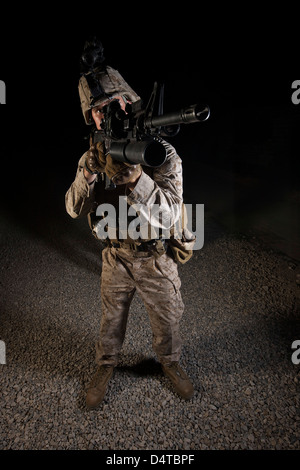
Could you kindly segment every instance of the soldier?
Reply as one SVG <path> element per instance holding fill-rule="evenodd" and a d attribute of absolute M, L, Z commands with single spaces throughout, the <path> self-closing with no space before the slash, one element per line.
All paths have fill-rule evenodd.
<path fill-rule="evenodd" d="M 94 408 L 101 403 L 105 395 L 108 383 L 116 366 L 125 335 L 128 313 L 133 296 L 136 290 L 142 299 L 149 315 L 153 336 L 153 348 L 165 374 L 171 381 L 177 393 L 185 399 L 190 399 L 194 393 L 193 385 L 179 364 L 182 344 L 179 327 L 184 308 L 180 290 L 181 285 L 176 262 L 168 249 L 168 242 L 160 239 L 152 240 L 135 240 L 128 236 L 120 238 L 118 229 L 116 239 L 105 238 L 105 247 L 102 251 L 101 293 L 102 311 L 99 339 L 96 345 L 96 362 L 98 366 L 95 376 L 87 390 L 86 403 L 89 408 Z M 113 160 L 107 152 L 104 141 L 93 146 L 80 158 L 75 179 L 66 194 L 66 210 L 72 218 L 87 216 L 93 233 L 97 236 L 98 219 L 96 215 L 97 208 L 100 204 L 107 203 L 114 205 L 118 216 L 119 196 L 126 198 L 127 208 L 138 204 L 148 208 L 158 203 L 172 225 L 175 221 L 174 206 L 182 204 L 182 170 L 181 161 L 174 148 L 169 143 L 162 141 L 167 153 L 166 162 L 160 167 L 151 169 L 138 165 L 131 165 Z M 87 125 L 94 124 L 100 131 L 103 115 L 103 108 L 110 100 L 118 100 L 123 110 L 127 102 L 137 101 L 139 97 L 126 82 L 116 69 L 103 65 L 103 58 L 97 62 L 93 61 L 93 72 L 92 77 L 87 73 L 81 76 L 79 83 L 79 92 L 84 119 Z M 103 178 L 105 173 L 115 185 L 115 190 L 106 190 Z"/>

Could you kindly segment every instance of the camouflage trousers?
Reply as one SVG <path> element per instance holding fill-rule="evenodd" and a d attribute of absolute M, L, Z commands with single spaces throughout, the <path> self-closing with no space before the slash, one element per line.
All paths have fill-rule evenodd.
<path fill-rule="evenodd" d="M 99 340 L 96 346 L 96 361 L 99 365 L 104 364 L 117 365 L 119 356 L 125 336 L 129 308 L 135 292 L 137 291 L 145 306 L 148 314 L 153 335 L 152 340 L 153 349 L 161 363 L 179 360 L 181 349 L 181 341 L 179 326 L 184 307 L 180 291 L 181 284 L 176 263 L 168 254 L 164 254 L 158 258 L 147 252 L 135 252 L 129 249 L 106 247 L 102 253 L 101 297 L 102 301 L 102 313 Z"/>

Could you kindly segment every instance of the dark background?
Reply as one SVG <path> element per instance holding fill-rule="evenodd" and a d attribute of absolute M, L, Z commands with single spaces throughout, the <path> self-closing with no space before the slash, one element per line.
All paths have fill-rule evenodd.
<path fill-rule="evenodd" d="M 297 45 L 293 37 L 293 16 L 291 12 L 267 11 L 265 18 L 260 10 L 221 11 L 217 6 L 209 15 L 202 9 L 177 7 L 161 10 L 155 5 L 144 5 L 141 11 L 137 10 L 79 5 L 65 11 L 45 9 L 32 11 L 27 9 L 6 15 L 7 30 L 1 32 L 1 79 L 6 82 L 7 104 L 0 107 L 2 175 L 1 195 L 2 213 L 39 232 L 49 223 L 67 224 L 68 217 L 64 210 L 64 194 L 73 180 L 78 160 L 88 146 L 84 139 L 89 130 L 83 120 L 78 95 L 79 59 L 85 39 L 95 32 L 103 42 L 107 63 L 117 69 L 144 100 L 148 100 L 155 80 L 165 83 L 165 111 L 172 111 L 196 102 L 209 104 L 212 115 L 206 123 L 182 126 L 180 134 L 171 140 L 183 160 L 185 202 L 204 203 L 206 210 L 228 229 L 248 233 L 271 234 L 275 240 L 281 240 L 278 247 L 292 257 L 298 258 L 299 146 L 299 126 L 300 106 L 293 105 L 291 83 L 298 78 L 296 66 Z"/>
<path fill-rule="evenodd" d="M 225 403 L 231 395 L 237 399 L 223 432 L 230 431 L 232 422 L 240 433 L 240 418 L 258 425 L 257 439 L 274 448 L 268 439 L 281 437 L 294 448 L 297 441 L 293 396 L 297 392 L 290 346 L 296 335 L 296 300 L 292 285 L 296 276 L 295 264 L 278 264 L 277 257 L 267 258 L 261 250 L 245 252 L 251 245 L 247 242 L 234 257 L 231 250 L 242 244 L 208 244 L 223 231 L 211 232 L 211 217 L 227 230 L 253 237 L 299 261 L 299 128 L 300 106 L 293 105 L 291 83 L 299 77 L 299 15 L 294 6 L 271 5 L 237 4 L 230 10 L 228 4 L 212 3 L 210 13 L 203 2 L 162 4 L 141 2 L 125 4 L 122 9 L 117 1 L 110 7 L 102 2 L 64 3 L 34 2 L 33 8 L 26 2 L 22 7 L 16 2 L 10 10 L 1 4 L 0 59 L 0 79 L 6 82 L 8 104 L 0 106 L 1 203 L 0 210 L 2 267 L 2 306 L 7 334 L 1 333 L 7 342 L 12 373 L 7 383 L 13 383 L 15 392 L 7 396 L 14 406 L 18 387 L 26 402 L 35 384 L 38 389 L 32 395 L 38 406 L 24 415 L 22 401 L 11 410 L 20 409 L 16 421 L 30 436 L 30 423 L 42 434 L 36 445 L 48 434 L 56 442 L 56 426 L 50 428 L 51 413 L 60 413 L 67 439 L 70 428 L 63 412 L 64 396 L 56 409 L 57 390 L 65 389 L 65 398 L 75 409 L 74 419 L 81 426 L 81 411 L 70 394 L 83 384 L 92 365 L 94 324 L 99 296 L 94 294 L 95 273 L 99 275 L 99 253 L 85 221 L 73 221 L 65 211 L 64 196 L 75 175 L 78 160 L 87 147 L 84 137 L 89 131 L 83 120 L 78 96 L 79 58 L 86 36 L 97 31 L 104 45 L 107 62 L 117 69 L 142 98 L 148 99 L 155 80 L 165 82 L 166 112 L 197 102 L 209 103 L 212 117 L 205 123 L 182 127 L 180 134 L 172 140 L 183 160 L 185 201 L 205 204 L 205 225 L 204 260 L 196 255 L 182 277 L 189 313 L 198 325 L 190 340 L 191 359 L 200 355 L 199 369 L 195 359 L 196 373 L 204 370 L 203 381 L 208 400 L 200 405 L 203 411 L 210 403 Z M 47 403 L 48 392 L 41 396 L 41 373 L 49 378 L 51 400 Z M 23 394 L 23 370 L 26 362 L 25 378 L 31 382 Z M 39 406 L 45 414 L 35 421 Z M 243 394 L 248 388 L 259 397 Z M 249 377 L 254 377 L 255 387 L 249 386 Z M 21 434 L 16 446 L 22 444 L 24 438 Z M 234 395 L 228 387 L 237 386 Z M 15 436 L 14 428 L 10 428 L 11 438 Z M 216 412 L 210 409 L 208 419 Z"/>

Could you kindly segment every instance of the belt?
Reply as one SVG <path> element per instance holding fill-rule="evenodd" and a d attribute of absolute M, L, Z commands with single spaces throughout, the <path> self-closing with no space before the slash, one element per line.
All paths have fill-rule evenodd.
<path fill-rule="evenodd" d="M 157 240 L 150 240 L 146 242 L 129 243 L 123 242 L 113 242 L 108 239 L 106 240 L 107 246 L 115 248 L 123 248 L 132 250 L 138 252 L 146 252 L 157 251 L 158 248 L 162 248 L 166 251 L 167 247 L 167 243 L 166 240 L 161 239 Z"/>

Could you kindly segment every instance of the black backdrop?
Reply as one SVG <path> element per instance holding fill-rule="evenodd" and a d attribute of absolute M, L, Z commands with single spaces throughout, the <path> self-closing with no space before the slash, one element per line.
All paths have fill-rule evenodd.
<path fill-rule="evenodd" d="M 165 110 L 170 111 L 198 102 L 205 102 L 211 107 L 211 116 L 206 123 L 182 126 L 180 134 L 172 140 L 183 160 L 186 200 L 209 204 L 214 198 L 214 171 L 248 178 L 255 177 L 256 187 L 251 189 L 239 200 L 240 193 L 236 192 L 233 209 L 238 211 L 239 205 L 248 206 L 256 196 L 262 205 L 265 200 L 298 190 L 299 158 L 299 141 L 298 134 L 300 107 L 292 103 L 292 82 L 297 79 L 296 59 L 297 47 L 293 38 L 294 28 L 290 11 L 285 17 L 282 12 L 269 11 L 264 18 L 260 10 L 231 11 L 213 7 L 209 15 L 201 9 L 184 7 L 161 10 L 155 5 L 145 5 L 142 10 L 131 11 L 129 7 L 119 8 L 79 5 L 62 11 L 58 9 L 30 10 L 28 6 L 22 11 L 4 14 L 8 28 L 1 31 L 1 78 L 6 84 L 6 106 L 0 106 L 2 175 L 2 204 L 10 213 L 13 206 L 30 214 L 35 204 L 46 205 L 54 214 L 57 205 L 61 208 L 65 192 L 73 179 L 77 162 L 87 146 L 84 138 L 89 131 L 82 118 L 77 88 L 79 76 L 79 58 L 85 39 L 95 32 L 103 42 L 107 63 L 118 69 L 129 83 L 146 102 L 149 97 L 155 80 L 165 83 Z M 211 187 L 211 192 L 201 193 L 201 184 Z M 209 178 L 203 168 L 209 168 Z M 7 182 L 11 190 L 7 194 Z"/>

